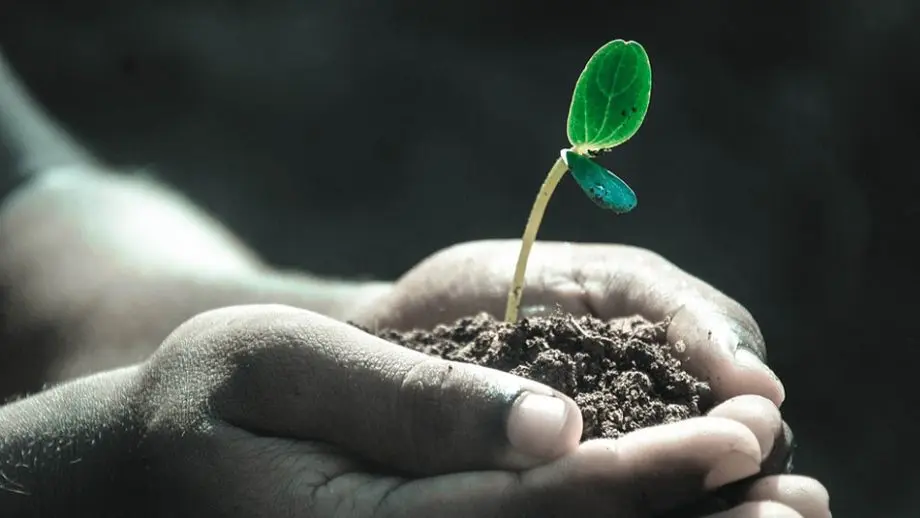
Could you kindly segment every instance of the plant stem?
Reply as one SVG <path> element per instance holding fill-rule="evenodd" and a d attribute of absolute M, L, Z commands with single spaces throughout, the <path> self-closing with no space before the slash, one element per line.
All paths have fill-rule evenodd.
<path fill-rule="evenodd" d="M 567 171 L 567 166 L 561 156 L 553 165 L 544 181 L 531 209 L 522 238 L 521 247 L 518 258 L 511 287 L 509 291 L 505 314 L 505 322 L 516 322 L 523 290 L 524 281 L 528 259 L 539 229 L 547 205 L 558 183 Z"/>

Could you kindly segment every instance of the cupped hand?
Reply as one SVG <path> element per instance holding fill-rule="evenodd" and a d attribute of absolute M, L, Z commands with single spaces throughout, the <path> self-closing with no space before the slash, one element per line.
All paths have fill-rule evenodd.
<path fill-rule="evenodd" d="M 668 335 L 675 352 L 688 370 L 710 383 L 716 397 L 722 401 L 738 395 L 761 395 L 779 406 L 785 398 L 784 386 L 766 364 L 766 346 L 756 321 L 744 307 L 716 289 L 648 250 L 622 245 L 537 242 L 533 248 L 528 265 L 522 301 L 522 316 L 551 311 L 557 307 L 575 314 L 589 314 L 605 319 L 638 314 L 654 322 L 671 317 Z M 498 318 L 503 316 L 508 291 L 520 245 L 518 240 L 471 242 L 453 246 L 431 255 L 402 277 L 391 289 L 372 304 L 365 305 L 352 319 L 370 328 L 426 328 L 485 311 Z"/>
<path fill-rule="evenodd" d="M 743 306 L 710 285 L 684 271 L 657 254 L 644 249 L 622 245 L 537 242 L 531 252 L 522 302 L 522 316 L 534 315 L 558 309 L 576 314 L 589 314 L 606 319 L 639 314 L 652 321 L 670 319 L 668 337 L 673 352 L 690 372 L 709 382 L 718 401 L 727 401 L 740 396 L 762 396 L 778 407 L 786 397 L 783 385 L 766 363 L 766 344 L 756 321 Z M 521 243 L 515 239 L 462 243 L 433 254 L 403 276 L 390 290 L 357 312 L 353 319 L 370 328 L 427 328 L 484 310 L 499 318 L 503 316 L 509 285 Z M 800 504 L 810 499 L 819 508 L 828 495 L 815 480 L 789 475 L 760 478 L 750 490 L 764 499 L 768 492 L 798 495 Z M 791 459 L 792 433 L 784 423 L 769 457 L 762 466 L 765 473 L 781 473 L 788 469 Z"/>
<path fill-rule="evenodd" d="M 391 344 L 343 323 L 310 312 L 282 306 L 241 306 L 204 313 L 179 327 L 141 368 L 130 389 L 144 439 L 132 453 L 144 468 L 130 475 L 141 478 L 133 516 L 398 517 L 653 517 L 697 500 L 707 492 L 756 473 L 782 425 L 777 407 L 765 397 L 739 396 L 716 407 L 708 416 L 636 431 L 617 440 L 595 440 L 579 444 L 582 417 L 573 401 L 543 385 L 494 370 L 434 358 Z M 730 518 L 764 517 L 819 518 L 829 516 L 821 487 L 811 480 L 779 477 L 748 489 L 741 504 L 717 517 Z"/>

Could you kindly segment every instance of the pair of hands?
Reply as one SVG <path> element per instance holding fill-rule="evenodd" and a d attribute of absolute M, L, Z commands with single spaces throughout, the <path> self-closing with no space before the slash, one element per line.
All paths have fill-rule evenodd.
<path fill-rule="evenodd" d="M 686 368 L 708 380 L 721 403 L 706 416 L 634 432 L 618 440 L 594 440 L 579 444 L 582 416 L 572 400 L 540 384 L 493 370 L 436 359 L 393 345 L 341 322 L 285 306 L 241 306 L 203 313 L 179 327 L 130 379 L 128 394 L 145 436 L 134 456 L 143 460 L 141 505 L 150 516 L 383 517 L 531 517 L 608 516 L 644 518 L 670 513 L 723 486 L 758 473 L 765 459 L 783 447 L 784 427 L 778 408 L 785 396 L 781 383 L 764 364 L 765 346 L 756 324 L 745 308 L 652 253 L 624 246 L 539 243 L 533 250 L 524 297 L 525 313 L 560 304 L 564 310 L 607 318 L 639 313 L 655 321 L 672 315 L 668 340 L 681 341 Z M 426 327 L 484 310 L 500 316 L 518 245 L 516 241 L 487 241 L 454 246 L 426 259 L 391 287 L 355 305 L 349 319 L 363 325 L 394 328 Z M 827 492 L 816 480 L 792 475 L 762 477 L 745 488 L 736 506 L 712 518 L 829 518 Z"/>

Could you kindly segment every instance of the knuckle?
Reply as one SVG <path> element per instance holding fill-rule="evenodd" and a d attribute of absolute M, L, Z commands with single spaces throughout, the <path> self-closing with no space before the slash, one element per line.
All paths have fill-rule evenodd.
<path fill-rule="evenodd" d="M 163 342 L 161 346 L 142 366 L 139 379 L 139 398 L 143 400 L 150 416 L 153 420 L 172 419 L 188 420 L 193 415 L 205 415 L 210 413 L 208 400 L 242 368 L 254 371 L 254 364 L 272 357 L 272 348 L 279 344 L 287 345 L 304 338 L 297 328 L 301 325 L 284 316 L 290 311 L 280 306 L 240 306 L 203 312 L 191 318 L 176 328 Z"/>
<path fill-rule="evenodd" d="M 752 314 L 738 302 L 728 298 L 723 305 L 723 313 L 729 322 L 738 340 L 738 347 L 747 349 L 754 353 L 764 361 L 766 360 L 766 343 L 759 326 Z"/>
<path fill-rule="evenodd" d="M 260 362 L 265 358 L 252 356 L 260 349 L 270 348 L 280 340 L 298 340 L 297 320 L 286 317 L 290 310 L 275 306 L 241 306 L 204 312 L 192 317 L 176 328 L 157 351 L 140 368 L 131 386 L 129 396 L 143 437 L 136 446 L 139 455 L 148 460 L 150 473 L 164 480 L 169 473 L 171 477 L 198 476 L 205 465 L 212 468 L 221 460 L 214 456 L 216 451 L 227 446 L 227 441 L 234 439 L 226 435 L 225 401 L 239 401 L 244 387 L 228 387 L 235 377 L 242 379 L 241 386 L 252 380 L 238 374 L 253 369 L 252 364 Z"/>
<path fill-rule="evenodd" d="M 761 332 L 758 323 L 749 310 L 740 303 L 705 281 L 683 271 L 671 261 L 660 254 L 651 250 L 639 247 L 625 246 L 626 254 L 631 257 L 634 263 L 655 272 L 680 272 L 683 284 L 689 288 L 687 295 L 693 300 L 703 303 L 703 307 L 715 308 L 709 310 L 722 315 L 731 321 L 754 340 L 762 342 Z"/>
<path fill-rule="evenodd" d="M 402 410 L 413 416 L 413 420 L 422 422 L 426 427 L 432 423 L 427 422 L 440 417 L 448 410 L 444 408 L 443 395 L 455 368 L 451 362 L 444 360 L 433 358 L 423 360 L 415 364 L 406 372 L 401 381 L 399 403 Z"/>
<path fill-rule="evenodd" d="M 281 305 L 259 305 L 257 306 L 236 306 L 209 310 L 195 315 L 178 326 L 165 340 L 155 356 L 189 355 L 202 356 L 230 356 L 239 349 L 263 345 L 275 339 L 284 339 L 289 340 L 299 334 L 298 329 L 302 325 L 287 317 L 297 309 Z"/>
<path fill-rule="evenodd" d="M 410 443 L 407 448 L 416 464 L 422 466 L 430 464 L 432 459 L 424 458 L 432 453 L 419 450 L 419 444 L 434 443 L 449 440 L 455 423 L 451 414 L 457 410 L 451 409 L 444 396 L 454 376 L 455 365 L 449 361 L 433 358 L 420 361 L 407 370 L 400 383 L 397 412 L 403 420 Z"/>

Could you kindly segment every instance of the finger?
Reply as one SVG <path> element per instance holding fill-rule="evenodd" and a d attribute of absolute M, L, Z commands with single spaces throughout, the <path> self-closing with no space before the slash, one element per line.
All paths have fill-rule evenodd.
<path fill-rule="evenodd" d="M 710 515 L 705 518 L 805 518 L 794 509 L 780 503 L 766 501 L 764 502 L 749 502 L 736 507 L 730 510 Z"/>
<path fill-rule="evenodd" d="M 502 316 L 520 248 L 520 240 L 484 240 L 457 244 L 439 251 L 426 258 L 398 280 L 394 289 L 383 298 L 371 314 L 357 319 L 363 324 L 373 327 L 404 329 L 416 327 L 425 328 L 480 312 L 486 312 L 497 318 Z M 622 245 L 578 244 L 559 242 L 536 242 L 532 248 L 526 270 L 520 312 L 521 316 L 545 316 L 559 309 L 578 315 L 591 314 L 603 318 L 641 314 L 657 320 L 665 319 L 671 311 L 647 303 L 640 297 L 627 296 L 621 290 L 641 283 L 633 282 L 633 269 L 647 266 L 646 257 L 658 257 L 641 249 Z M 653 277 L 643 273 L 642 279 Z M 685 275 L 683 279 L 694 279 Z"/>
<path fill-rule="evenodd" d="M 735 420 L 749 428 L 757 438 L 762 454 L 759 472 L 746 479 L 725 486 L 682 509 L 676 511 L 668 516 L 699 516 L 729 509 L 745 501 L 745 496 L 752 482 L 761 476 L 783 473 L 785 465 L 784 460 L 789 451 L 786 440 L 788 427 L 782 420 L 778 409 L 771 401 L 759 396 L 738 396 L 722 403 L 714 408 L 707 414 L 711 417 L 718 417 Z"/>
<path fill-rule="evenodd" d="M 736 397 L 722 403 L 711 410 L 708 415 L 714 417 L 722 417 L 735 420 L 745 425 L 757 436 L 761 449 L 764 454 L 760 474 L 774 475 L 791 472 L 792 454 L 794 450 L 794 438 L 790 427 L 782 419 L 778 408 L 770 401 L 760 396 L 749 396 Z"/>
<path fill-rule="evenodd" d="M 383 516 L 430 516 L 453 517 L 486 516 L 498 518 L 527 517 L 615 516 L 620 518 L 656 516 L 666 510 L 698 497 L 705 492 L 748 476 L 757 471 L 761 453 L 756 437 L 743 425 L 728 419 L 703 417 L 635 431 L 616 440 L 596 440 L 582 443 L 575 452 L 552 463 L 519 474 L 501 473 L 468 473 L 409 483 L 390 493 L 378 508 Z"/>
<path fill-rule="evenodd" d="M 773 449 L 768 457 L 764 460 L 762 472 L 766 474 L 787 474 L 793 472 L 793 458 L 796 447 L 794 435 L 789 425 L 784 421 L 774 441 Z"/>
<path fill-rule="evenodd" d="M 785 390 L 780 380 L 764 362 L 765 355 L 758 352 L 764 349 L 763 340 L 759 332 L 753 327 L 740 324 L 735 318 L 713 305 L 701 301 L 682 305 L 671 318 L 667 334 L 669 342 L 674 345 L 675 354 L 689 372 L 709 382 L 717 399 L 724 399 L 743 394 L 760 394 L 780 406 L 785 398 Z"/>
<path fill-rule="evenodd" d="M 379 301 L 369 314 L 359 316 L 355 320 L 368 327 L 400 329 L 427 328 L 484 311 L 496 318 L 503 317 L 508 294 L 520 247 L 520 241 L 508 240 L 490 240 L 458 244 L 442 250 L 425 259 L 399 279 L 394 289 Z M 588 313 L 583 287 L 573 279 L 572 253 L 560 254 L 560 248 L 537 242 L 531 253 L 526 272 L 522 297 L 522 314 L 533 316 L 559 309 L 575 314 Z"/>
<path fill-rule="evenodd" d="M 429 474 L 464 470 L 530 467 L 564 455 L 577 447 L 582 431 L 582 417 L 573 400 L 541 384 L 492 369 L 438 359 L 389 343 L 353 327 L 311 312 L 279 306 L 252 306 L 219 311 L 208 324 L 214 339 L 226 343 L 212 346 L 224 357 L 233 349 L 226 387 L 213 404 L 220 417 L 231 424 L 267 435 L 329 442 L 367 459 L 413 474 Z"/>
<path fill-rule="evenodd" d="M 826 488 L 818 481 L 808 477 L 789 475 L 780 475 L 761 478 L 751 484 L 745 495 L 746 499 L 753 502 L 760 501 L 772 501 L 781 503 L 795 510 L 805 518 L 830 518 L 829 495 Z"/>
<path fill-rule="evenodd" d="M 766 460 L 773 450 L 777 437 L 782 437 L 784 428 L 782 419 L 778 408 L 770 401 L 760 396 L 749 396 L 737 396 L 714 407 L 708 414 L 711 417 L 718 417 L 735 420 L 749 428 L 757 438 L 763 457 L 761 461 Z"/>
<path fill-rule="evenodd" d="M 622 246 L 600 245 L 572 246 L 577 255 L 573 261 L 578 270 L 577 277 L 584 286 L 589 306 L 598 317 L 609 318 L 638 314 L 655 321 L 671 318 L 667 337 L 689 371 L 710 383 L 717 398 L 724 399 L 743 394 L 761 395 L 780 405 L 785 397 L 784 389 L 778 378 L 766 365 L 766 345 L 757 323 L 743 306 L 710 285 L 684 271 L 658 255 L 643 249 Z"/>
<path fill-rule="evenodd" d="M 522 303 L 522 314 L 533 316 L 557 309 L 575 314 L 589 313 L 601 318 L 641 315 L 652 321 L 671 319 L 667 337 L 689 372 L 710 382 L 714 395 L 721 400 L 743 394 L 761 395 L 780 405 L 785 397 L 783 385 L 765 364 L 766 347 L 757 323 L 741 305 L 706 283 L 682 270 L 654 253 L 638 248 L 618 245 L 539 242 L 533 247 L 527 268 Z M 453 246 L 429 257 L 399 280 L 395 288 L 376 304 L 376 310 L 356 320 L 372 328 L 429 328 L 439 323 L 485 311 L 496 317 L 502 316 L 510 281 L 520 244 L 516 240 L 477 241 Z"/>

